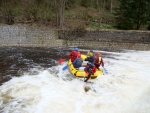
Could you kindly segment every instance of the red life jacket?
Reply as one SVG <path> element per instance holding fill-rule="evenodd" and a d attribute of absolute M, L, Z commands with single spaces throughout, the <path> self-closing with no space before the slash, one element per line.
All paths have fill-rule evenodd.
<path fill-rule="evenodd" d="M 100 65 L 102 60 L 102 58 L 98 56 L 95 56 L 94 61 L 95 59 L 95 64 Z"/>
<path fill-rule="evenodd" d="M 78 52 L 74 51 L 72 51 L 68 56 L 70 60 L 71 58 L 72 63 L 78 56 Z"/>
<path fill-rule="evenodd" d="M 99 65 L 100 67 L 101 63 L 104 68 L 104 62 L 102 58 L 103 57 L 95 56 L 94 61 L 95 59 L 95 63 L 93 64 L 98 65 Z"/>

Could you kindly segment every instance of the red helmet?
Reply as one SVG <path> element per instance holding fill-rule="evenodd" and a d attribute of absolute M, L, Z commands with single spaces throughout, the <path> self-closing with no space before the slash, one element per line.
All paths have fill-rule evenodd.
<path fill-rule="evenodd" d="M 100 52 L 99 52 L 95 54 L 97 55 L 95 56 L 101 56 Z"/>

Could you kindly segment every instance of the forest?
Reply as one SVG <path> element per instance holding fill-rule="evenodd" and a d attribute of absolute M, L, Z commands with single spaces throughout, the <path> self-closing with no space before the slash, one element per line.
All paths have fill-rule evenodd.
<path fill-rule="evenodd" d="M 46 26 L 56 29 L 86 29 L 93 30 L 108 29 L 129 30 L 150 30 L 150 0 L 0 0 L 0 23 L 3 24 L 13 25 L 14 24 L 24 24 Z"/>

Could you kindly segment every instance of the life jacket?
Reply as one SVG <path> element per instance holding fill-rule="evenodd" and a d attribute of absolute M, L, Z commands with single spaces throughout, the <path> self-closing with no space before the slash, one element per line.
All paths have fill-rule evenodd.
<path fill-rule="evenodd" d="M 81 66 L 83 61 L 82 60 L 81 58 L 77 58 L 76 61 L 77 59 L 76 64 L 77 66 Z"/>
<path fill-rule="evenodd" d="M 71 59 L 72 62 L 77 58 L 78 54 L 78 52 L 74 51 L 73 51 L 68 55 L 69 59 Z"/>
<path fill-rule="evenodd" d="M 102 60 L 102 57 L 95 56 L 97 57 L 94 58 L 95 62 L 94 64 L 100 65 Z"/>

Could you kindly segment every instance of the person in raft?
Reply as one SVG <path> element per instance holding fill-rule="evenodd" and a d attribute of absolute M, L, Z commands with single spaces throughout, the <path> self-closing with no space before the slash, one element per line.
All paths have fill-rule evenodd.
<path fill-rule="evenodd" d="M 87 59 L 86 57 L 85 61 L 90 61 L 88 62 L 94 63 L 94 54 L 92 50 L 91 50 L 87 52 Z"/>
<path fill-rule="evenodd" d="M 101 64 L 102 64 L 103 69 L 104 67 L 104 62 L 102 58 L 100 53 L 99 52 L 97 53 L 96 54 L 94 58 L 94 65 L 95 65 L 98 70 Z"/>
<path fill-rule="evenodd" d="M 75 62 L 74 61 L 77 57 L 80 58 L 81 56 L 80 51 L 79 53 L 78 48 L 74 48 L 74 51 L 70 52 L 69 56 L 68 54 L 69 59 L 71 59 L 71 62 Z"/>
<path fill-rule="evenodd" d="M 75 68 L 80 68 L 81 67 L 83 62 L 81 58 L 77 57 L 73 62 L 72 64 L 73 64 Z"/>
<path fill-rule="evenodd" d="M 93 64 L 95 63 L 88 62 L 87 65 L 84 70 L 87 74 L 88 72 L 88 77 L 83 81 L 86 82 L 87 82 L 91 77 L 92 74 L 93 76 L 96 71 L 97 70 L 95 65 Z"/>

